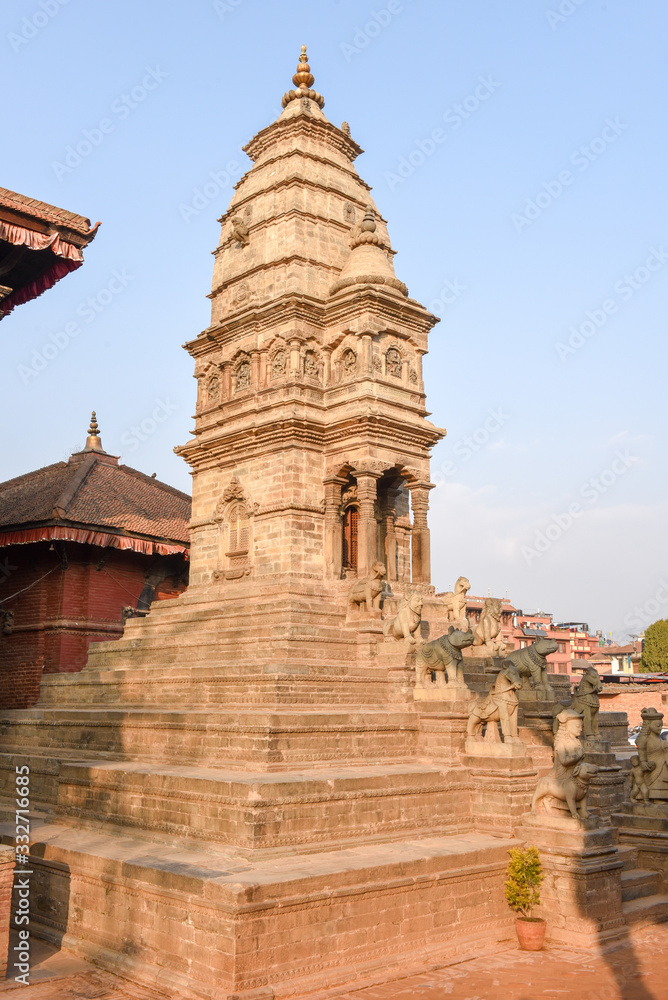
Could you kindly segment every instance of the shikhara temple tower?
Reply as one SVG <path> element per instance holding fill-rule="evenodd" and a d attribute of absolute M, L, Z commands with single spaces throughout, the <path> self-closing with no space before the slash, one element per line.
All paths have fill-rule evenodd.
<path fill-rule="evenodd" d="M 396 277 L 387 226 L 352 164 L 362 151 L 345 122 L 339 129 L 327 120 L 303 47 L 292 90 L 283 96 L 283 113 L 244 147 L 254 165 L 241 179 L 222 223 L 213 272 L 211 325 L 186 346 L 194 358 L 198 388 L 195 438 L 178 451 L 193 467 L 192 588 L 249 578 L 264 586 L 289 587 L 304 581 L 331 582 L 356 574 L 363 577 L 376 559 L 386 563 L 390 584 L 423 586 L 430 583 L 429 531 L 427 524 L 430 449 L 444 433 L 426 419 L 422 366 L 428 333 L 437 319 L 409 295 L 406 286 Z"/>
<path fill-rule="evenodd" d="M 502 895 L 507 854 L 549 751 L 553 706 L 524 713 L 536 732 L 510 754 L 471 755 L 466 748 L 468 702 L 454 682 L 452 699 L 415 700 L 416 645 L 405 631 L 383 634 L 405 596 L 418 638 L 437 639 L 447 631 L 446 608 L 430 587 L 428 512 L 430 450 L 443 432 L 427 421 L 421 365 L 434 319 L 395 276 L 386 224 L 352 165 L 361 150 L 349 133 L 326 120 L 304 50 L 279 117 L 247 144 L 253 166 L 237 185 L 215 254 L 211 325 L 188 344 L 198 383 L 195 437 L 177 450 L 193 466 L 192 580 L 185 594 L 153 604 L 147 617 L 128 620 L 122 639 L 93 644 L 83 672 L 44 676 L 36 708 L 0 714 L 4 743 L 0 766 L 6 789 L 14 789 L 16 762 L 30 766 L 33 809 L 31 935 L 46 938 L 134 979 L 180 995 L 214 1000 L 287 998 L 448 963 L 507 942 L 513 920 Z M 607 847 L 586 854 L 586 876 L 606 883 L 598 918 L 575 916 L 575 937 L 622 926 L 617 853 Z M 388 568 L 384 607 L 356 607 L 350 592 L 378 560 Z M 472 658 L 479 690 L 487 695 L 494 663 Z M 446 638 L 432 645 L 455 655 L 455 646 Z"/>

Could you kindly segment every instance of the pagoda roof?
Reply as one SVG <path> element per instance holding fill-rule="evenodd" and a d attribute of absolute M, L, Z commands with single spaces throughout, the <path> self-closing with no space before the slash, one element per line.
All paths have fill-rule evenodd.
<path fill-rule="evenodd" d="M 91 227 L 90 219 L 0 187 L 0 320 L 17 306 L 37 297 L 71 271 L 83 264 L 83 248 L 95 238 L 100 222 Z"/>
<path fill-rule="evenodd" d="M 173 487 L 128 466 L 118 464 L 118 459 L 103 452 L 82 451 L 73 455 L 67 462 L 59 462 L 20 476 L 0 484 L 0 546 L 58 539 L 158 554 L 188 553 L 191 498 Z"/>

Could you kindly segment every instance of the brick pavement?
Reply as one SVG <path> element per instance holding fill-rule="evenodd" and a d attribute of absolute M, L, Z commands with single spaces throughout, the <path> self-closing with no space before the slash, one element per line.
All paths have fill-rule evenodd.
<path fill-rule="evenodd" d="M 345 992 L 311 994 L 308 1000 L 402 1000 L 415 997 L 421 1000 L 574 1000 L 668 1000 L 668 926 L 656 925 L 631 932 L 625 945 L 608 951 L 601 956 L 548 947 L 541 953 L 525 953 L 517 949 L 377 985 L 356 987 Z M 64 952 L 59 952 L 41 943 L 36 943 L 31 985 L 26 987 L 9 980 L 0 984 L 0 993 L 21 990 L 26 1000 L 157 1000 L 181 1000 L 182 995 L 166 994 L 132 984 L 116 976 L 102 971 Z"/>

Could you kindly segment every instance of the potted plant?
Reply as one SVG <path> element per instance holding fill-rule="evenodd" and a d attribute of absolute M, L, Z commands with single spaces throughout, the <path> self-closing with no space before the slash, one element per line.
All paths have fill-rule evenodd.
<path fill-rule="evenodd" d="M 510 861 L 506 870 L 505 894 L 508 904 L 518 915 L 515 922 L 516 930 L 520 947 L 525 950 L 541 950 L 545 935 L 545 920 L 532 916 L 533 909 L 540 904 L 540 886 L 543 880 L 542 868 L 538 850 L 534 845 L 524 848 L 510 849 Z"/>

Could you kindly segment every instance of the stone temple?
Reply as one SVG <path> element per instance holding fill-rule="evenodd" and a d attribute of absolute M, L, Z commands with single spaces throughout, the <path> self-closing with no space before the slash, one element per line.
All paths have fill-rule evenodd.
<path fill-rule="evenodd" d="M 193 470 L 190 586 L 183 595 L 156 603 L 147 617 L 128 620 L 123 639 L 95 644 L 82 673 L 46 675 L 36 708 L 2 713 L 3 765 L 10 796 L 15 765 L 30 762 L 33 815 L 31 931 L 137 981 L 204 997 L 280 997 L 376 980 L 509 946 L 513 917 L 503 898 L 507 851 L 529 837 L 545 851 L 545 906 L 552 909 L 551 939 L 584 945 L 613 941 L 625 928 L 620 872 L 638 868 L 638 845 L 622 847 L 613 817 L 624 797 L 624 773 L 611 745 L 625 743 L 624 716 L 614 716 L 587 754 L 599 767 L 588 789 L 598 826 L 561 818 L 553 830 L 524 826 L 538 777 L 551 768 L 554 700 L 569 691 L 524 681 L 519 704 L 519 737 L 481 739 L 483 708 L 467 731 L 471 694 L 487 694 L 501 663 L 490 656 L 461 656 L 473 637 L 431 587 L 428 512 L 430 450 L 445 432 L 428 421 L 421 366 L 435 319 L 396 276 L 387 225 L 353 163 L 362 151 L 347 127 L 328 122 L 304 50 L 281 114 L 244 147 L 253 164 L 237 184 L 215 249 L 210 326 L 187 344 L 198 382 L 195 437 L 177 450 Z M 668 915 L 668 897 L 656 895 L 663 875 L 654 871 L 649 907 Z"/>

